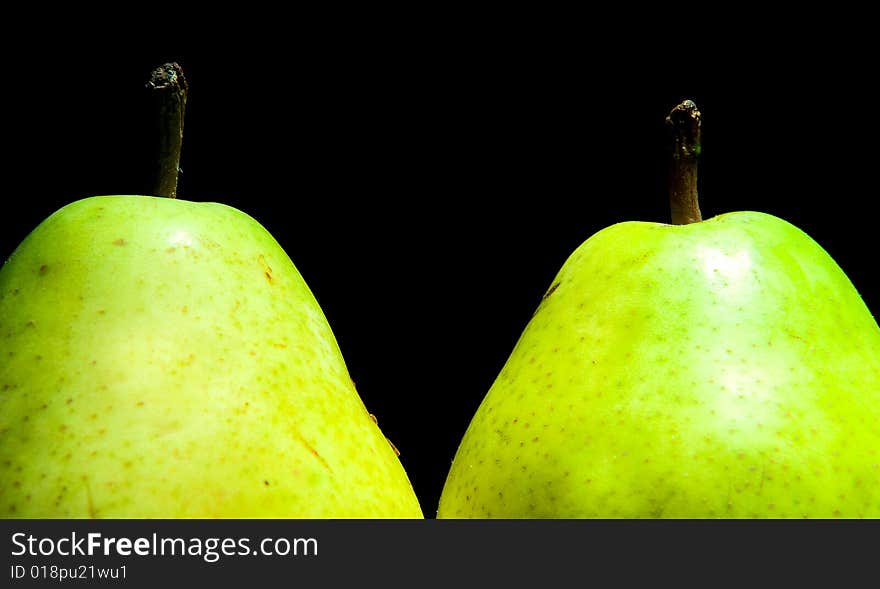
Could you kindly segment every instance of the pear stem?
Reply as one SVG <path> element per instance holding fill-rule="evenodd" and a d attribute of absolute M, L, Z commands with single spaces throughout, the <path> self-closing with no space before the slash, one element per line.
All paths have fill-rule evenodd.
<path fill-rule="evenodd" d="M 187 83 L 181 67 L 176 63 L 166 63 L 153 70 L 146 85 L 151 91 L 156 118 L 157 132 L 157 146 L 154 173 L 154 194 L 161 197 L 176 198 L 183 131 L 185 107 L 187 95 Z"/>
<path fill-rule="evenodd" d="M 702 221 L 702 217 L 699 207 L 697 187 L 697 171 L 698 157 L 701 151 L 701 114 L 692 100 L 685 100 L 672 110 L 665 120 L 673 135 L 673 141 L 670 165 L 669 194 L 672 224 L 681 225 Z"/>

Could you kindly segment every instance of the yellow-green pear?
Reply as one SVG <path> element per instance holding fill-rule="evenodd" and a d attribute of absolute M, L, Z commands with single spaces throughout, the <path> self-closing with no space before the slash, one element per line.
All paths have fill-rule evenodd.
<path fill-rule="evenodd" d="M 775 216 L 754 212 L 735 212 L 702 221 L 696 203 L 695 165 L 699 146 L 699 111 L 688 101 L 673 111 L 672 122 L 681 125 L 672 190 L 675 225 L 627 221 L 604 229 L 585 242 L 566 260 L 469 426 L 457 452 L 440 499 L 438 517 L 567 518 L 723 518 L 880 517 L 880 329 L 847 276 L 829 255 L 805 233 Z"/>
<path fill-rule="evenodd" d="M 397 455 L 370 416 L 353 385 L 333 333 L 314 296 L 283 249 L 262 226 L 246 214 L 225 205 L 140 196 L 100 196 L 77 201 L 52 214 L 24 240 L 0 271 L 0 517 L 55 518 L 419 518 L 423 513 Z"/>

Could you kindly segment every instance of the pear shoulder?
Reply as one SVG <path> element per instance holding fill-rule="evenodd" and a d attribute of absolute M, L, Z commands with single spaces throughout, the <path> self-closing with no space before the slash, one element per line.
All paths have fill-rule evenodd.
<path fill-rule="evenodd" d="M 592 235 L 573 252 L 565 265 L 574 263 L 586 254 L 610 256 L 610 262 L 636 254 L 642 257 L 669 257 L 674 266 L 699 262 L 699 256 L 694 253 L 710 250 L 754 258 L 770 258 L 784 251 L 787 261 L 816 266 L 833 275 L 836 280 L 850 282 L 838 265 L 822 246 L 805 232 L 790 222 L 770 214 L 753 211 L 737 211 L 719 215 L 689 225 L 675 225 L 655 222 L 625 221 L 607 227 Z"/>
<path fill-rule="evenodd" d="M 877 325 L 855 287 L 843 270 L 821 245 L 792 223 L 770 214 L 752 211 L 738 211 L 720 215 L 689 225 L 675 225 L 652 222 L 627 221 L 612 225 L 596 233 L 584 242 L 570 255 L 553 281 L 551 289 L 574 278 L 602 279 L 608 286 L 629 283 L 624 289 L 640 284 L 643 276 L 658 288 L 686 288 L 693 293 L 707 288 L 729 301 L 735 292 L 739 301 L 736 308 L 775 301 L 803 301 L 805 308 L 836 307 L 846 311 L 862 322 L 868 319 L 877 331 Z M 761 293 L 760 297 L 747 302 L 743 296 Z"/>
<path fill-rule="evenodd" d="M 225 219 L 229 222 L 238 222 L 258 228 L 268 234 L 264 226 L 250 215 L 241 210 L 223 203 L 210 201 L 191 201 L 183 199 L 173 199 L 142 195 L 98 195 L 79 199 L 64 205 L 47 217 L 43 223 L 56 222 L 60 219 L 71 219 L 84 217 L 88 219 L 103 218 L 105 212 L 120 221 L 131 215 L 137 215 L 142 219 L 144 215 L 168 218 L 213 218 L 219 220 Z"/>

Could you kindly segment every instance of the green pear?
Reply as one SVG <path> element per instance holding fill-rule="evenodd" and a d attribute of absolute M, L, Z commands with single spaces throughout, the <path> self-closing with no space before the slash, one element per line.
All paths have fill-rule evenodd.
<path fill-rule="evenodd" d="M 367 411 L 350 378 L 336 340 L 314 296 L 282 248 L 260 224 L 246 214 L 225 205 L 140 196 L 100 196 L 73 202 L 49 217 L 24 240 L 0 271 L 0 517 L 59 518 L 420 518 L 423 513 L 398 457 Z"/>
<path fill-rule="evenodd" d="M 880 329 L 849 279 L 832 258 L 804 232 L 776 216 L 754 212 L 736 212 L 680 225 L 625 221 L 602 230 L 583 243 L 563 265 L 466 431 L 454 459 L 439 504 L 438 517 L 567 518 L 880 517 Z"/>

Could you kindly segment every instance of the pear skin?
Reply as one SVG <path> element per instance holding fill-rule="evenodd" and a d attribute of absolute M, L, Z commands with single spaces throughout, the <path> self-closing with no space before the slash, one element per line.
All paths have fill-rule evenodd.
<path fill-rule="evenodd" d="M 640 222 L 619 223 L 598 233 L 581 245 L 564 264 L 468 427 L 453 462 L 439 503 L 439 518 L 723 518 L 880 517 L 880 328 L 844 272 L 816 242 L 791 224 L 765 213 L 737 212 L 682 226 Z"/>
<path fill-rule="evenodd" d="M 0 517 L 57 518 L 422 518 L 419 504 L 398 457 L 368 413 L 353 384 L 330 326 L 311 291 L 277 241 L 252 217 L 225 205 L 139 196 L 102 196 L 76 201 L 50 216 L 25 239 L 0 271 Z"/>

